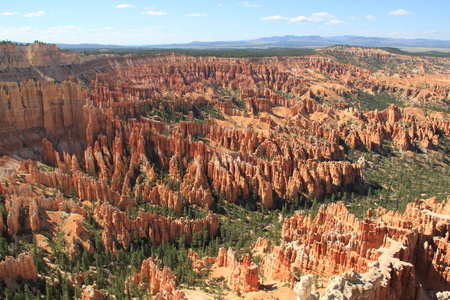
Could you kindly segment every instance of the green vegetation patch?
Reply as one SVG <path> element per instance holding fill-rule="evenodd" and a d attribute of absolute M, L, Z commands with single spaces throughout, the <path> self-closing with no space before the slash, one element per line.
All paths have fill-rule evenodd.
<path fill-rule="evenodd" d="M 369 166 L 363 170 L 365 178 L 369 188 L 364 195 L 352 195 L 349 200 L 350 202 L 350 211 L 360 217 L 364 217 L 367 209 L 381 206 L 391 210 L 403 212 L 409 202 L 413 202 L 415 198 L 424 199 L 430 198 L 435 196 L 441 201 L 445 199 L 450 193 L 450 170 L 449 151 L 450 147 L 447 145 L 443 152 L 430 154 L 426 153 L 414 153 L 412 156 L 407 153 L 397 153 L 393 156 L 382 156 L 371 153 L 365 153 L 357 151 L 352 152 L 348 157 L 351 161 L 355 162 L 362 156 L 366 158 Z"/>
<path fill-rule="evenodd" d="M 270 57 L 295 57 L 308 56 L 316 54 L 316 51 L 312 49 L 302 48 L 279 48 L 257 49 L 178 49 L 132 48 L 123 48 L 117 49 L 108 49 L 108 53 L 120 55 L 129 55 L 127 54 L 141 55 L 154 56 L 168 54 L 178 54 L 199 57 L 206 57 L 211 56 L 229 58 L 247 58 Z M 78 51 L 88 55 L 96 55 L 102 54 L 106 53 L 97 49 L 75 49 L 73 50 Z"/>
<path fill-rule="evenodd" d="M 362 90 L 359 90 L 357 96 L 350 95 L 346 98 L 346 102 L 362 111 L 384 110 L 393 104 L 400 107 L 404 107 L 404 102 L 396 97 L 395 95 L 390 94 L 387 92 L 376 93 L 372 94 Z"/>
<path fill-rule="evenodd" d="M 413 56 L 420 56 L 439 57 L 450 57 L 450 52 L 429 51 L 421 52 L 411 52 L 392 47 L 383 47 L 379 49 L 382 49 L 390 53 L 402 55 Z"/>

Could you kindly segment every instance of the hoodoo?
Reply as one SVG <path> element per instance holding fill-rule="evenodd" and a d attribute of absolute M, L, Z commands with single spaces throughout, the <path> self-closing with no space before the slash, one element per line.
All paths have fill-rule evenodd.
<path fill-rule="evenodd" d="M 106 54 L 84 54 L 41 43 L 26 46 L 4 42 L 0 47 L 0 298 L 45 296 L 49 299 L 126 299 L 131 298 L 180 299 L 244 298 L 250 299 L 411 299 L 444 297 L 450 289 L 449 246 L 450 213 L 449 166 L 450 128 L 448 110 L 450 61 L 445 57 L 396 54 L 390 50 L 340 46 L 312 50 L 300 56 L 288 56 L 281 49 L 277 57 L 268 57 L 273 49 L 215 52 L 208 56 L 201 50 L 166 52 L 111 51 Z"/>

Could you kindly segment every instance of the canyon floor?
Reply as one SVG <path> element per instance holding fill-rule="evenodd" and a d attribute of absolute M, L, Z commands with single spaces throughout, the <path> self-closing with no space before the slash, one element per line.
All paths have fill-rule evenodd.
<path fill-rule="evenodd" d="M 450 296 L 450 57 L 396 54 L 382 49 L 339 46 L 269 57 L 231 49 L 220 57 L 191 50 L 190 55 L 165 51 L 144 53 L 83 53 L 57 49 L 55 45 L 39 43 L 28 45 L 1 43 L 0 56 L 0 298 L 13 299 L 254 299 L 446 299 Z"/>

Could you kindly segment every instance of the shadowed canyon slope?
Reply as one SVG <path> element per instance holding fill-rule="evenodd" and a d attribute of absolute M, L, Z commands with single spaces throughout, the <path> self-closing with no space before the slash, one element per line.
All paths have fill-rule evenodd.
<path fill-rule="evenodd" d="M 24 279 L 34 292 L 55 293 L 62 287 L 69 297 L 96 298 L 154 295 L 156 299 L 173 299 L 246 294 L 253 299 L 293 297 L 328 297 L 349 294 L 370 299 L 407 299 L 449 290 L 448 243 L 449 229 L 448 188 L 444 183 L 437 197 L 408 204 L 394 185 L 374 184 L 371 180 L 373 172 L 385 172 L 384 178 L 391 176 L 383 161 L 390 159 L 413 159 L 448 175 L 450 124 L 448 115 L 450 86 L 450 59 L 399 55 L 382 50 L 353 47 L 334 47 L 320 50 L 312 56 L 265 58 L 220 58 L 165 54 L 143 55 L 89 55 L 58 49 L 54 45 L 34 44 L 26 47 L 3 43 L 0 47 L 0 226 L 1 243 L 0 280 L 9 291 L 22 291 Z M 253 224 L 259 220 L 262 225 L 242 229 L 241 237 L 253 236 L 246 241 L 232 240 L 232 222 Z M 395 206 L 406 207 L 404 214 L 386 210 Z M 308 273 L 321 277 L 322 284 L 313 283 L 317 278 L 299 276 Z M 207 281 L 212 289 L 197 289 Z M 359 218 L 349 212 L 349 208 L 359 211 Z M 318 208 L 320 202 L 331 202 L 327 207 Z M 395 195 L 385 199 L 384 190 Z M 390 181 L 403 181 L 403 175 Z"/>

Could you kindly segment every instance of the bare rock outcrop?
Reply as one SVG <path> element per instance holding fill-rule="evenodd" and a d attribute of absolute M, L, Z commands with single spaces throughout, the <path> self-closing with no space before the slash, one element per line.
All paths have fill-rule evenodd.
<path fill-rule="evenodd" d="M 250 257 L 248 254 L 243 257 L 235 267 L 231 274 L 228 284 L 231 290 L 236 291 L 248 292 L 253 291 L 258 291 L 259 287 L 258 266 L 252 262 Z"/>
<path fill-rule="evenodd" d="M 41 210 L 46 211 L 65 211 L 68 213 L 74 213 L 83 216 L 87 215 L 86 211 L 72 200 L 67 200 L 60 194 L 53 199 L 42 196 L 18 196 L 13 193 L 21 191 L 15 191 L 11 188 L 12 192 L 7 197 L 6 208 L 8 212 L 7 221 L 8 234 L 11 235 L 18 233 L 19 229 L 23 231 L 27 231 L 36 232 L 40 230 L 42 226 L 42 218 Z M 20 218 L 23 222 L 19 223 Z"/>
<path fill-rule="evenodd" d="M 7 257 L 2 261 L 0 263 L 0 281 L 4 281 L 6 277 L 16 280 L 19 276 L 25 280 L 30 280 L 37 279 L 38 275 L 31 256 L 23 253 L 21 253 L 16 260 L 11 257 Z"/>
<path fill-rule="evenodd" d="M 4 214 L 0 213 L 0 238 L 3 237 L 4 228 L 3 215 Z"/>
<path fill-rule="evenodd" d="M 81 247 L 92 254 L 94 249 L 87 226 L 82 224 L 89 206 L 94 211 L 93 219 L 103 228 L 102 243 L 113 253 L 129 247 L 136 236 L 155 247 L 183 236 L 190 242 L 195 233 L 205 231 L 211 238 L 219 232 L 219 218 L 209 210 L 221 201 L 252 202 L 270 209 L 280 203 L 322 197 L 364 182 L 364 163 L 349 163 L 345 158 L 349 148 L 383 153 L 391 146 L 401 151 L 441 152 L 440 141 L 450 136 L 450 123 L 444 113 L 426 114 L 416 106 L 446 107 L 449 93 L 449 59 L 396 55 L 383 50 L 354 47 L 331 47 L 306 57 L 240 58 L 197 57 L 175 54 L 122 56 L 113 54 L 88 56 L 41 43 L 25 46 L 2 43 L 0 51 L 0 153 L 20 162 L 10 163 L 0 158 L 1 175 L 11 186 L 0 188 L 7 212 L 5 225 L 0 214 L 0 234 L 35 234 L 49 226 L 46 214 L 60 215 L 68 253 L 74 259 Z M 449 228 L 449 199 L 441 203 L 431 199 L 411 203 L 403 214 L 379 210 L 369 211 L 367 219 L 357 220 L 340 202 L 320 209 L 316 217 L 296 215 L 284 221 L 281 244 L 274 246 L 264 239 L 256 241 L 253 251 L 264 255 L 259 266 L 265 278 L 289 281 L 299 272 L 335 277 L 329 286 L 331 295 L 354 298 L 413 298 L 420 294 L 419 281 L 424 287 L 441 291 L 450 290 Z M 258 268 L 246 255 L 239 260 L 233 250 L 220 249 L 217 257 L 200 258 L 192 250 L 189 255 L 197 271 L 209 266 L 230 268 L 228 283 L 231 290 L 254 291 L 259 288 Z M 159 298 L 179 299 L 184 295 L 176 290 L 173 273 L 149 258 L 130 281 Z M 389 93 L 408 107 L 390 106 L 383 110 L 361 112 L 350 102 L 361 96 L 378 97 Z M 29 258 L 23 256 L 16 260 L 8 258 L 0 265 L 31 278 L 38 276 L 18 266 L 28 265 Z M 208 212 L 206 217 L 194 220 L 182 217 L 169 217 L 164 214 L 179 216 L 190 207 Z M 300 285 L 302 297 L 308 297 L 310 282 L 306 277 Z M 342 63 L 338 55 L 350 55 L 361 64 Z M 361 67 L 373 59 L 382 67 L 376 71 Z M 92 286 L 93 297 L 101 297 Z M 394 61 L 399 71 L 390 69 Z"/>
<path fill-rule="evenodd" d="M 394 262 L 378 261 L 371 265 L 368 272 L 362 274 L 356 272 L 352 269 L 339 276 L 333 276 L 328 283 L 326 290 L 322 294 L 320 300 L 335 299 L 337 298 L 342 299 L 420 299 L 421 288 L 414 285 L 414 275 L 412 272 L 412 265 L 405 264 Z M 401 282 L 404 284 L 399 284 Z"/>
<path fill-rule="evenodd" d="M 296 270 L 303 272 L 309 272 L 329 276 L 341 273 L 350 268 L 354 268 L 363 272 L 367 271 L 367 262 L 375 260 L 380 255 L 374 250 L 382 246 L 384 236 L 387 232 L 387 228 L 369 220 L 360 221 L 349 213 L 342 202 L 328 205 L 327 210 L 320 209 L 315 219 L 305 216 L 296 215 L 292 218 L 286 219 L 283 226 L 282 235 L 284 242 L 279 246 L 273 248 L 272 253 L 262 259 L 262 271 L 266 277 L 287 280 L 291 279 L 291 271 Z"/>
<path fill-rule="evenodd" d="M 99 290 L 96 284 L 94 283 L 93 285 L 89 285 L 84 287 L 81 294 L 80 299 L 85 300 L 102 300 L 107 299 L 107 296 L 105 291 L 103 290 Z"/>
<path fill-rule="evenodd" d="M 189 249 L 189 257 L 192 261 L 193 267 L 196 271 L 200 271 L 208 265 L 215 268 L 225 267 L 231 269 L 231 273 L 227 279 L 229 288 L 234 291 L 249 292 L 259 290 L 259 279 L 258 266 L 251 261 L 250 255 L 245 255 L 239 260 L 238 260 L 234 251 L 230 247 L 227 252 L 226 248 L 220 248 L 217 257 L 208 257 L 200 258 L 197 253 Z"/>
<path fill-rule="evenodd" d="M 150 295 L 154 295 L 156 299 L 163 299 L 174 300 L 187 299 L 184 293 L 176 288 L 176 278 L 172 271 L 166 267 L 160 267 L 157 265 L 161 265 L 161 262 L 151 258 L 144 260 L 141 266 L 140 272 L 128 279 L 129 283 L 127 284 L 134 283 L 141 291 L 147 291 Z"/>
<path fill-rule="evenodd" d="M 138 210 L 138 214 L 135 219 L 131 219 L 122 211 L 106 202 L 96 208 L 94 216 L 97 221 L 104 229 L 102 237 L 105 247 L 115 252 L 122 247 L 126 249 L 130 246 L 131 240 L 136 232 L 139 237 L 148 239 L 152 245 L 157 246 L 164 242 L 169 242 L 173 243 L 175 239 L 184 235 L 188 243 L 191 242 L 194 233 L 204 230 L 208 232 L 209 237 L 216 236 L 219 226 L 219 219 L 214 213 L 209 212 L 207 217 L 202 219 L 192 220 L 185 218 L 175 219 L 157 214 L 151 214 L 142 210 Z"/>
<path fill-rule="evenodd" d="M 294 291 L 297 295 L 297 300 L 317 300 L 318 298 L 315 291 L 313 292 L 312 288 L 313 284 L 313 275 L 311 274 L 307 274 L 301 278 L 299 282 L 295 285 L 293 289 Z"/>
<path fill-rule="evenodd" d="M 13 83 L 1 83 L 0 96 L 0 123 L 1 133 L 27 129 L 35 127 L 43 127 L 49 132 L 54 133 L 74 125 L 81 133 L 84 125 L 82 107 L 85 103 L 85 92 L 79 84 L 68 81 L 59 84 L 51 82 L 41 82 L 27 81 L 29 82 Z"/>
<path fill-rule="evenodd" d="M 261 259 L 261 270 L 266 278 L 291 280 L 293 272 L 309 272 L 321 275 L 340 275 L 331 279 L 323 299 L 330 299 L 334 297 L 343 297 L 347 299 L 416 299 L 421 292 L 422 284 L 434 290 L 448 290 L 450 282 L 447 278 L 450 270 L 447 264 L 448 242 L 448 229 L 450 225 L 449 210 L 450 197 L 442 202 L 432 199 L 418 200 L 408 205 L 404 214 L 382 211 L 378 212 L 384 215 L 378 220 L 367 219 L 360 221 L 348 212 L 342 202 L 330 204 L 326 210 L 320 209 L 315 219 L 298 215 L 285 220 L 282 234 L 284 241 L 280 246 L 274 247 L 269 254 Z"/>

